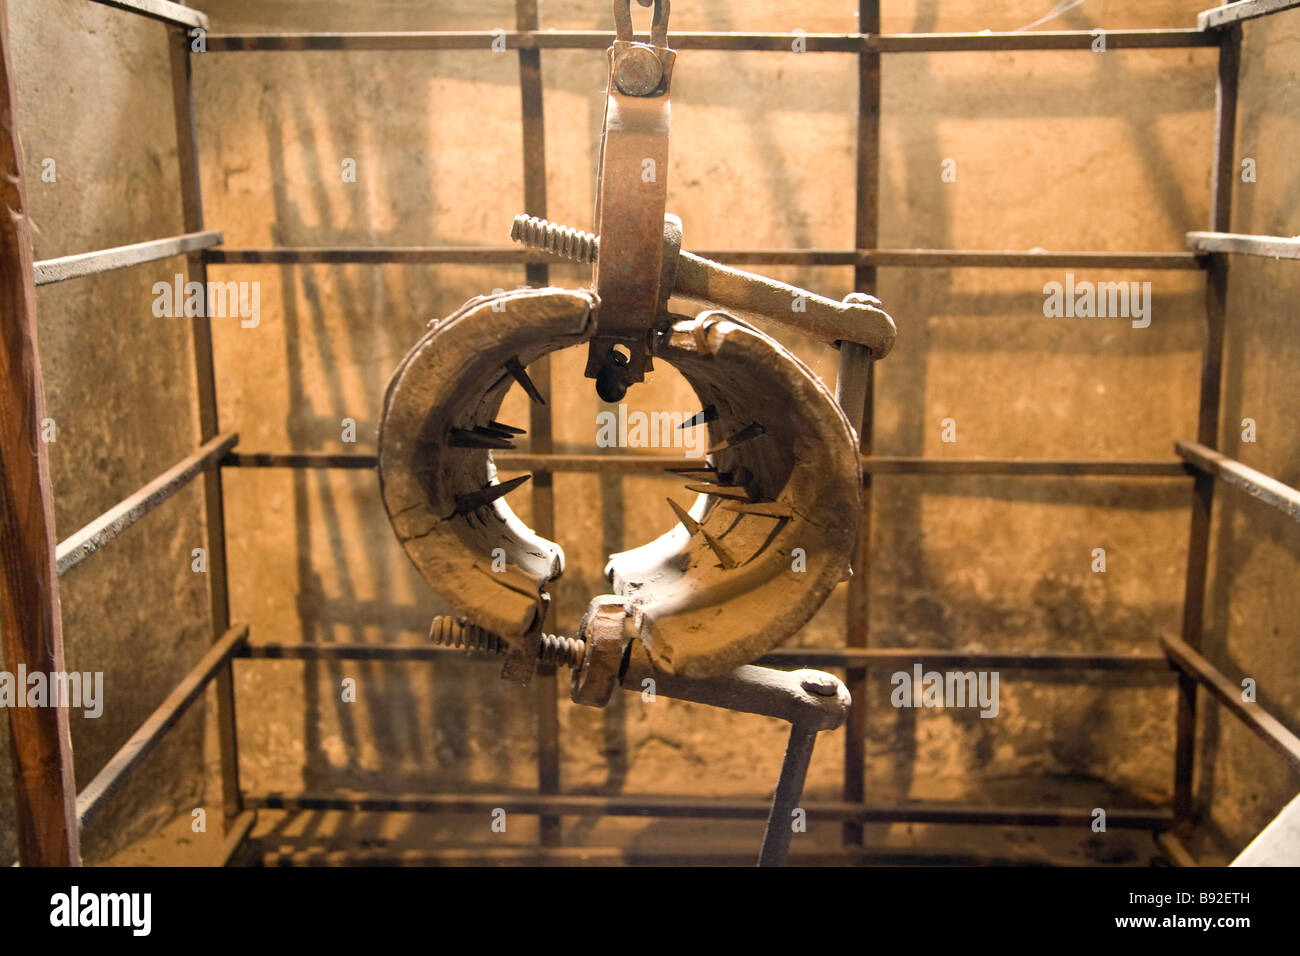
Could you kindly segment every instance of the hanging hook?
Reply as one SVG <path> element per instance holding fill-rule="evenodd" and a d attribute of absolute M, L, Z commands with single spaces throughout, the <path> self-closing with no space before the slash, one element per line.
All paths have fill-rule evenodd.
<path fill-rule="evenodd" d="M 636 0 L 641 6 L 648 7 L 653 2 L 653 11 L 650 37 L 653 46 L 667 47 L 667 29 L 670 6 L 669 0 Z M 617 40 L 634 42 L 634 33 L 630 8 L 631 0 L 614 0 L 614 16 Z"/>

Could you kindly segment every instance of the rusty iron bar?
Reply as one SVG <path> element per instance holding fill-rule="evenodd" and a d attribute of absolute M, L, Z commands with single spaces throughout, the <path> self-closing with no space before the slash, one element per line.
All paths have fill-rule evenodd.
<path fill-rule="evenodd" d="M 239 439 L 237 433 L 228 433 L 214 438 L 58 544 L 56 553 L 58 574 L 63 576 L 187 485 L 206 468 L 230 452 Z"/>
<path fill-rule="evenodd" d="M 175 27 L 208 29 L 209 24 L 207 16 L 203 13 L 185 5 L 167 0 L 92 0 L 103 5 L 138 14 L 154 19 Z"/>
<path fill-rule="evenodd" d="M 864 465 L 872 458 L 874 437 L 874 364 L 861 368 L 859 351 L 841 349 L 837 394 L 858 435 L 859 453 L 863 456 L 862 513 L 858 542 L 852 562 L 853 575 L 847 586 L 845 617 L 845 645 L 850 652 L 866 650 L 869 640 L 873 471 Z M 878 52 L 863 49 L 858 58 L 858 90 L 855 168 L 855 248 L 873 248 L 879 242 L 881 62 Z M 846 721 L 842 799 L 855 803 L 866 803 L 867 668 L 848 667 L 845 680 L 854 703 Z M 853 288 L 858 295 L 875 294 L 878 277 L 874 262 L 855 263 Z M 858 7 L 858 29 L 872 34 L 880 30 L 880 0 L 860 0 Z M 841 836 L 845 846 L 862 846 L 865 842 L 865 829 L 858 821 L 845 821 Z"/>
<path fill-rule="evenodd" d="M 1209 253 L 1226 253 L 1241 254 L 1278 259 L 1300 259 L 1300 238 L 1295 238 L 1222 232 L 1202 232 L 1187 232 L 1186 238 L 1189 248 L 1198 252 Z"/>
<path fill-rule="evenodd" d="M 1300 7 L 1300 0 L 1238 0 L 1238 2 L 1226 2 L 1220 6 L 1201 12 L 1198 16 L 1198 29 L 1203 30 L 1212 30 L 1226 28 L 1242 22 L 1294 8 Z"/>
<path fill-rule="evenodd" d="M 860 648 L 838 647 L 816 648 L 784 647 L 767 653 L 754 662 L 766 666 L 836 667 L 893 668 L 919 663 L 932 667 L 979 667 L 1044 671 L 1110 671 L 1172 673 L 1172 665 L 1164 654 L 1133 654 L 1090 652 L 968 651 L 931 648 Z M 418 644 L 376 644 L 297 642 L 250 643 L 235 656 L 256 659 L 406 661 L 436 661 L 454 650 L 471 656 L 499 654 L 488 638 L 481 642 L 470 635 Z M 573 661 L 581 662 L 581 639 L 545 634 L 539 657 L 548 663 L 574 666 Z"/>
<path fill-rule="evenodd" d="M 546 813 L 581 816 L 621 816 L 671 818 L 761 820 L 770 816 L 771 802 L 764 800 L 653 794 L 615 795 L 508 793 L 422 793 L 392 794 L 370 793 L 251 792 L 245 796 L 248 807 L 260 810 L 431 813 L 488 813 L 501 806 L 514 813 L 537 815 Z M 846 802 L 808 801 L 801 804 L 810 821 L 874 823 L 911 823 L 1088 828 L 1094 820 L 1094 810 L 1084 807 L 1001 807 L 918 802 L 898 805 L 859 805 Z M 1169 810 L 1119 808 L 1107 811 L 1107 826 L 1124 829 L 1164 830 L 1172 820 Z"/>
<path fill-rule="evenodd" d="M 44 260 L 35 263 L 35 283 L 39 286 L 119 269 L 212 248 L 224 241 L 220 231 L 208 230 L 126 245 L 107 249 Z"/>
<path fill-rule="evenodd" d="M 77 817 L 82 828 L 88 826 L 112 794 L 119 790 L 131 773 L 157 745 L 221 671 L 228 668 L 231 660 L 248 639 L 248 625 L 239 625 L 231 629 L 210 647 L 199 661 L 82 791 L 77 797 Z"/>
<path fill-rule="evenodd" d="M 672 39 L 674 49 L 792 53 L 796 38 L 807 53 L 902 53 L 1091 50 L 1097 35 L 1091 31 L 993 32 L 894 34 L 843 33 L 780 33 L 674 32 Z M 208 33 L 208 52 L 406 50 L 461 50 L 487 52 L 504 42 L 506 49 L 567 50 L 604 50 L 616 39 L 615 33 L 602 31 L 513 31 L 348 32 L 328 33 Z M 1106 31 L 1107 49 L 1169 49 L 1216 46 L 1216 35 L 1198 29 L 1169 28 Z"/>
<path fill-rule="evenodd" d="M 1256 499 L 1280 511 L 1294 520 L 1300 521 L 1300 491 L 1197 442 L 1181 441 L 1175 443 L 1176 451 L 1201 473 L 1212 476 Z"/>
<path fill-rule="evenodd" d="M 1208 257 L 1194 252 L 1139 252 L 911 249 L 730 249 L 696 249 L 695 256 L 728 265 L 795 265 L 904 267 L 909 268 L 1001 268 L 1034 269 L 1063 267 L 1195 271 L 1204 270 Z M 440 246 L 296 247 L 246 248 L 216 247 L 205 251 L 204 258 L 209 265 L 376 264 L 463 264 L 467 265 L 544 264 L 573 257 L 520 246 Z"/>
<path fill-rule="evenodd" d="M 1230 229 L 1232 189 L 1236 171 L 1235 138 L 1242 27 L 1237 25 L 1209 34 L 1219 41 L 1209 231 L 1222 232 Z M 1206 278 L 1206 307 L 1198 415 L 1197 442 L 1210 448 L 1217 443 L 1220 418 L 1221 385 L 1228 284 L 1228 260 L 1223 254 L 1212 254 Z M 1203 632 L 1215 477 L 1200 471 L 1193 482 L 1181 638 L 1193 651 L 1199 650 Z M 1177 831 L 1184 836 L 1191 831 L 1194 805 L 1193 789 L 1196 737 L 1198 682 L 1186 675 L 1179 678 L 1176 723 L 1173 805 Z"/>
<path fill-rule="evenodd" d="M 1171 635 L 1162 635 L 1161 642 L 1171 660 L 1183 673 L 1211 692 L 1218 701 L 1270 747 L 1284 757 L 1292 769 L 1300 771 L 1300 738 L 1257 703 L 1243 701 L 1241 685 L 1231 680 L 1199 653 L 1182 640 Z"/>
<path fill-rule="evenodd" d="M 898 456 L 865 456 L 862 460 L 863 471 L 868 474 L 953 476 L 960 475 L 1047 477 L 1184 478 L 1193 474 L 1192 466 L 1176 460 L 1066 460 L 1062 459 L 934 458 Z M 494 464 L 503 471 L 539 472 L 631 473 L 658 472 L 675 468 L 705 468 L 707 460 L 629 453 L 589 454 L 510 452 L 493 455 Z M 222 467 L 243 468 L 345 469 L 368 470 L 377 467 L 377 455 L 365 453 L 321 452 L 231 452 L 222 459 Z"/>
<path fill-rule="evenodd" d="M 187 232 L 204 232 L 200 166 L 194 106 L 191 44 L 186 32 L 170 31 L 170 58 L 172 89 L 172 108 L 176 134 L 183 221 Z M 208 561 L 208 589 L 213 643 L 218 642 L 231 630 L 222 470 L 214 467 L 203 473 L 205 530 Z M 227 828 L 242 813 L 233 675 L 228 663 L 218 671 L 215 684 L 216 718 L 222 780 L 223 822 Z M 214 352 L 210 317 L 194 317 L 192 327 L 200 441 L 210 441 L 220 433 Z M 207 268 L 202 252 L 190 252 L 187 262 L 189 279 L 207 288 Z"/>

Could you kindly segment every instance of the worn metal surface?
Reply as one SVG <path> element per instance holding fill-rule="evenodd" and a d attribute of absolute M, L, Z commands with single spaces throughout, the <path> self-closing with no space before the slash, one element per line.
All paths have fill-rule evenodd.
<path fill-rule="evenodd" d="M 597 380 L 597 390 L 606 401 L 618 401 L 631 383 L 642 381 L 650 363 L 650 337 L 661 308 L 660 287 L 667 188 L 670 111 L 669 95 L 675 54 L 667 45 L 668 2 L 656 0 L 650 45 L 634 42 L 629 0 L 617 0 L 614 4 L 617 38 L 607 52 L 608 76 L 598 175 L 595 220 L 598 232 L 603 235 L 607 254 L 594 263 L 593 287 L 597 297 L 597 331 L 589 346 L 586 375 Z"/>

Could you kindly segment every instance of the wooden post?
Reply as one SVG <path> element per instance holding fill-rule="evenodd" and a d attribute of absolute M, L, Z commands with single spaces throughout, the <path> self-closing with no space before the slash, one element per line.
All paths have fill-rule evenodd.
<path fill-rule="evenodd" d="M 0 182 L 5 214 L 0 217 L 0 638 L 6 670 L 51 674 L 65 670 L 55 554 L 53 507 L 47 450 L 41 435 L 45 406 L 37 346 L 33 260 L 16 117 L 15 83 L 10 55 L 6 0 L 0 0 L 0 73 L 4 85 L 0 95 L 0 161 L 5 167 Z M 72 752 L 66 707 L 10 707 L 8 711 L 15 790 L 19 860 L 22 865 L 80 865 Z"/>

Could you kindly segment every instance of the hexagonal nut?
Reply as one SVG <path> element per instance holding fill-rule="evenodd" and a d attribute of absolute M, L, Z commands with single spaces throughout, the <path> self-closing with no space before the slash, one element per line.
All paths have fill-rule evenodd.
<path fill-rule="evenodd" d="M 576 703 L 589 706 L 602 707 L 606 705 L 618 685 L 625 650 L 636 634 L 629 626 L 628 612 L 624 599 L 611 595 L 603 595 L 593 599 L 579 627 L 578 636 L 585 641 L 585 651 L 582 665 L 571 672 L 571 699 Z"/>

